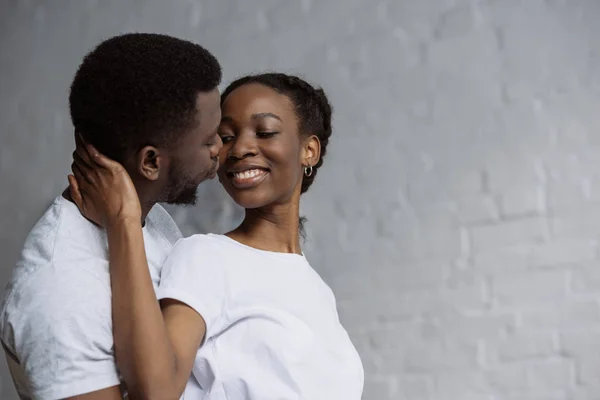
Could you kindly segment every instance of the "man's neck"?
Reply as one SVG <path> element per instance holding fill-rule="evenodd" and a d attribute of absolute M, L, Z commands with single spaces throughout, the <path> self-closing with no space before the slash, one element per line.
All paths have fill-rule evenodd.
<path fill-rule="evenodd" d="M 149 204 L 141 203 L 142 211 L 142 217 L 141 222 L 142 220 L 142 226 L 146 225 L 145 224 L 145 221 L 148 215 L 155 203 Z"/>

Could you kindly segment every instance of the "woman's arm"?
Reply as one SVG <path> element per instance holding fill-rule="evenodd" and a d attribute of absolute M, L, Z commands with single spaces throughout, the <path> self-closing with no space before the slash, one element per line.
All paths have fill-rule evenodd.
<path fill-rule="evenodd" d="M 145 252 L 141 221 L 141 209 L 135 188 L 128 174 L 121 165 L 103 156 L 91 146 L 80 144 L 74 155 L 73 171 L 75 175 L 69 177 L 71 196 L 84 215 L 105 227 L 108 238 L 112 294 L 113 328 L 116 360 L 132 398 L 151 399 L 178 399 L 183 391 L 190 374 L 196 353 L 205 333 L 205 324 L 203 318 L 188 306 L 176 301 L 164 301 L 162 313 L 153 288 Z"/>
<path fill-rule="evenodd" d="M 177 399 L 181 396 L 191 372 L 194 359 L 205 332 L 205 326 L 202 317 L 188 306 L 176 301 L 164 302 L 162 314 L 152 285 L 145 253 L 141 226 L 139 220 L 121 220 L 107 226 L 110 257 L 110 268 L 112 291 L 113 332 L 115 341 L 115 350 L 117 362 L 133 398 L 152 399 Z"/>

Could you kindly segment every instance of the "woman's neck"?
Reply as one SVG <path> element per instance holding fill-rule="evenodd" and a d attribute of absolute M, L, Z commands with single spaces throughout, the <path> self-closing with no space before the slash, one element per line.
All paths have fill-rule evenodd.
<path fill-rule="evenodd" d="M 231 238 L 249 246 L 262 250 L 285 253 L 290 253 L 301 254 L 299 227 L 299 204 L 296 203 L 269 207 L 260 209 L 247 209 L 245 217 L 240 226 L 226 235 Z"/>

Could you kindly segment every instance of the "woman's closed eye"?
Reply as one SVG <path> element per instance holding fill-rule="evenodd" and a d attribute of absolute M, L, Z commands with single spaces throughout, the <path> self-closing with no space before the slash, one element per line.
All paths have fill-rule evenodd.
<path fill-rule="evenodd" d="M 280 132 L 278 131 L 268 131 L 264 130 L 266 131 L 258 131 L 256 132 L 256 136 L 261 139 L 266 139 L 274 136 L 278 134 Z M 235 135 L 228 133 L 220 133 L 221 141 L 222 139 L 223 144 L 229 143 L 235 139 Z"/>
<path fill-rule="evenodd" d="M 257 137 L 262 138 L 269 138 L 279 133 L 280 132 L 274 131 L 260 131 L 256 133 Z"/>
<path fill-rule="evenodd" d="M 223 143 L 224 144 L 229 142 L 233 140 L 234 138 L 234 136 L 230 134 L 220 134 L 221 139 Z"/>

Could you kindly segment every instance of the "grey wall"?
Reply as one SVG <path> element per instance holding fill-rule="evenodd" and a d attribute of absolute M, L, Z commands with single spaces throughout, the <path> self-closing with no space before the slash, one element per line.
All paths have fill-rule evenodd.
<path fill-rule="evenodd" d="M 300 73 L 324 86 L 336 107 L 334 137 L 327 162 L 302 206 L 309 219 L 307 255 L 338 296 L 340 315 L 362 355 L 366 371 L 365 400 L 526 400 L 600 399 L 600 131 L 600 3 L 594 0 L 361 0 L 51 1 L 0 0 L 0 131 L 2 267 L 0 281 L 4 285 L 28 230 L 65 184 L 73 145 L 67 107 L 68 85 L 83 55 L 102 39 L 129 30 L 167 33 L 196 41 L 211 49 L 223 63 L 226 82 L 241 74 L 266 69 Z M 203 201 L 196 208 L 173 210 L 185 233 L 227 230 L 241 214 L 214 183 L 202 187 Z M 2 364 L 2 400 L 14 397 L 7 371 Z"/>

